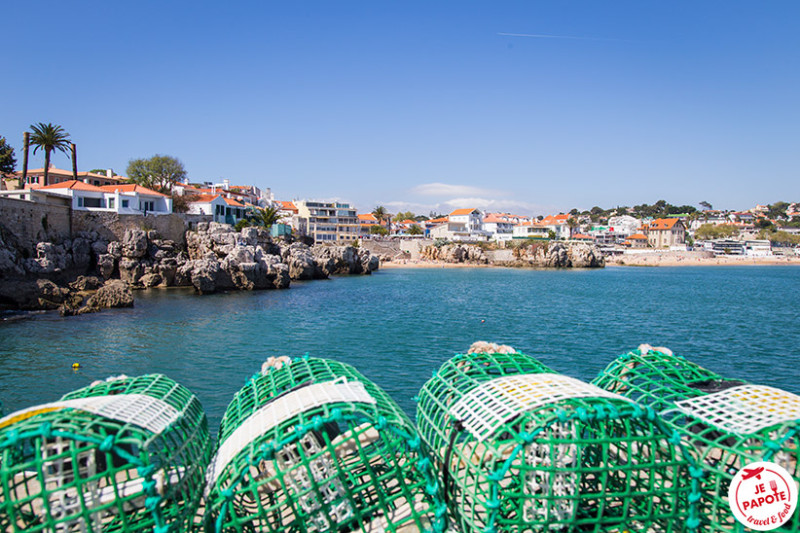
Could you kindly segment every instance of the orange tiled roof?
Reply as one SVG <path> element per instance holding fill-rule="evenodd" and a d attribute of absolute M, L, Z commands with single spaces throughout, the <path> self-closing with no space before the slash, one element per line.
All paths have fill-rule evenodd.
<path fill-rule="evenodd" d="M 236 207 L 244 207 L 244 205 L 239 202 L 238 201 L 231 198 L 223 197 L 223 199 L 227 205 L 233 206 Z"/>
<path fill-rule="evenodd" d="M 189 203 L 209 203 L 222 195 L 216 194 L 200 194 L 192 197 Z"/>
<path fill-rule="evenodd" d="M 276 201 L 277 205 L 278 203 L 280 207 L 283 210 L 298 212 L 298 208 L 290 201 Z"/>
<path fill-rule="evenodd" d="M 93 185 L 87 184 L 81 181 L 71 180 L 45 186 L 35 187 L 38 191 L 42 189 L 46 190 L 63 189 L 80 190 L 96 192 L 104 192 L 101 188 Z"/>
<path fill-rule="evenodd" d="M 105 174 L 102 174 L 85 171 L 77 172 L 78 177 L 90 178 L 109 179 L 122 181 L 128 179 L 123 176 L 115 175 L 110 178 Z M 73 174 L 71 170 L 67 170 L 51 167 L 48 171 L 48 175 L 59 176 L 72 176 Z M 27 175 L 43 175 L 45 169 L 43 168 L 31 169 L 27 171 Z M 22 171 L 17 171 L 12 173 L 20 178 L 22 174 Z"/>
<path fill-rule="evenodd" d="M 440 218 L 431 219 L 427 221 L 428 223 L 439 224 L 447 223 L 449 218 L 445 217 L 438 217 Z"/>
<path fill-rule="evenodd" d="M 145 195 L 166 197 L 167 195 L 157 192 L 137 184 L 121 184 L 117 185 L 108 185 L 102 186 L 99 188 L 105 192 L 114 192 L 118 191 L 123 192 L 134 192 Z"/>
<path fill-rule="evenodd" d="M 553 216 L 549 215 L 540 222 L 545 225 L 561 225 L 566 223 L 569 218 L 569 215 L 557 215 Z"/>
<path fill-rule="evenodd" d="M 572 236 L 573 239 L 591 239 L 593 238 L 589 235 L 577 233 Z"/>
<path fill-rule="evenodd" d="M 649 230 L 668 230 L 673 228 L 673 226 L 680 220 L 677 218 L 673 218 L 669 219 L 657 219 L 652 221 L 649 226 Z"/>
<path fill-rule="evenodd" d="M 460 209 L 454 210 L 451 214 L 450 212 L 450 216 L 468 215 L 470 214 L 476 210 L 476 208 L 469 208 L 465 209 Z"/>
<path fill-rule="evenodd" d="M 493 223 L 510 222 L 508 215 L 498 214 L 492 213 L 484 218 L 484 223 Z"/>
<path fill-rule="evenodd" d="M 628 240 L 632 240 L 630 239 L 637 240 L 647 240 L 647 238 L 644 234 L 638 233 L 636 234 L 634 234 L 628 237 Z"/>
<path fill-rule="evenodd" d="M 373 223 L 377 223 L 377 220 L 375 216 L 371 213 L 366 213 L 368 214 L 361 214 L 357 215 L 359 220 L 363 222 Z"/>

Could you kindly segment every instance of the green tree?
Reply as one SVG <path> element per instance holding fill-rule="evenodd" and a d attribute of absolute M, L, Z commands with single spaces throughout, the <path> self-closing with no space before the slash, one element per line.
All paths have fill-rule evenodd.
<path fill-rule="evenodd" d="M 14 149 L 9 145 L 4 137 L 0 136 L 0 175 L 5 174 L 10 174 L 15 171 L 16 161 L 14 154 Z"/>
<path fill-rule="evenodd" d="M 181 161 L 176 158 L 169 156 L 157 154 L 148 159 L 134 159 L 129 162 L 126 171 L 129 179 L 133 182 L 151 189 L 162 192 L 169 192 L 174 184 L 184 179 L 187 174 Z"/>
<path fill-rule="evenodd" d="M 409 211 L 407 212 L 400 212 L 396 214 L 392 219 L 396 222 L 401 222 L 405 220 L 414 219 L 415 219 L 415 215 L 413 212 Z"/>
<path fill-rule="evenodd" d="M 712 204 L 706 201 L 702 201 L 698 203 L 704 210 L 712 210 L 713 208 Z"/>
<path fill-rule="evenodd" d="M 375 235 L 388 235 L 388 231 L 385 227 L 378 225 L 372 225 L 369 230 L 370 234 Z"/>
<path fill-rule="evenodd" d="M 768 219 L 764 218 L 760 218 L 755 221 L 754 225 L 756 228 L 763 229 L 774 229 L 774 226 L 772 222 Z"/>
<path fill-rule="evenodd" d="M 767 217 L 772 218 L 770 219 L 786 218 L 787 216 L 786 212 L 790 204 L 786 202 L 777 202 L 768 206 Z"/>
<path fill-rule="evenodd" d="M 282 219 L 284 215 L 280 213 L 280 208 L 276 206 L 268 206 L 262 209 L 258 209 L 255 214 L 255 220 L 257 224 L 263 226 L 267 229 L 270 229 L 273 225 L 277 223 Z"/>
<path fill-rule="evenodd" d="M 738 234 L 738 229 L 736 226 L 729 224 L 716 225 L 712 224 L 704 224 L 699 227 L 695 233 L 695 238 L 698 240 L 708 240 L 733 237 Z"/>
<path fill-rule="evenodd" d="M 31 130 L 30 143 L 35 146 L 33 153 L 35 154 L 40 149 L 44 150 L 45 154 L 44 173 L 44 181 L 43 186 L 47 184 L 51 154 L 55 149 L 66 154 L 70 151 L 70 139 L 69 135 L 61 126 L 50 123 L 39 123 L 30 126 Z"/>
<path fill-rule="evenodd" d="M 414 224 L 412 225 L 411 225 L 408 231 L 409 236 L 410 235 L 419 235 L 423 234 L 423 230 L 422 229 L 419 225 L 415 224 Z"/>
<path fill-rule="evenodd" d="M 88 172 L 99 174 L 103 174 L 104 176 L 107 172 L 107 169 L 92 169 Z M 114 176 L 118 176 L 118 174 L 117 173 L 112 171 L 112 175 Z"/>
<path fill-rule="evenodd" d="M 386 208 L 382 206 L 378 206 L 373 209 L 372 213 L 378 221 L 380 223 L 384 223 L 388 225 L 391 220 L 391 216 Z M 387 226 L 386 231 L 387 235 L 390 231 Z"/>
<path fill-rule="evenodd" d="M 767 238 L 772 242 L 783 244 L 790 244 L 795 245 L 800 244 L 800 235 L 791 234 L 785 231 L 778 231 L 773 233 L 768 234 Z"/>
<path fill-rule="evenodd" d="M 570 229 L 570 238 L 573 234 L 577 233 L 576 230 L 579 226 L 578 220 L 572 216 L 570 216 L 567 220 L 567 224 Z"/>

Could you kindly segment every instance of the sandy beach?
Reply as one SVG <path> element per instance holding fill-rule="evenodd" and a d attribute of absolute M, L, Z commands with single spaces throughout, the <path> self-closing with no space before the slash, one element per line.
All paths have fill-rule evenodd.
<path fill-rule="evenodd" d="M 779 256 L 757 257 L 735 256 L 708 256 L 701 253 L 685 252 L 665 252 L 644 254 L 612 256 L 606 258 L 606 266 L 621 267 L 629 266 L 636 267 L 657 267 L 694 266 L 800 266 L 800 256 Z M 507 268 L 506 264 L 498 264 L 452 263 L 437 261 L 402 259 L 388 262 L 381 262 L 380 269 L 433 268 Z"/>
<path fill-rule="evenodd" d="M 773 256 L 761 257 L 739 256 L 708 256 L 704 254 L 688 252 L 684 253 L 678 252 L 668 252 L 663 254 L 659 253 L 614 256 L 606 258 L 606 266 L 661 266 L 665 267 L 686 266 L 758 266 L 781 265 L 800 265 L 800 257 L 794 256 Z"/>

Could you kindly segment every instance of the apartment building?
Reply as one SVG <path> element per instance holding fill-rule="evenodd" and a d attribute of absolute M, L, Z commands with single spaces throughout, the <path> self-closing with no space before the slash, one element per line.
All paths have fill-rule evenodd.
<path fill-rule="evenodd" d="M 359 220 L 355 209 L 346 203 L 301 200 L 294 202 L 297 212 L 297 229 L 299 233 L 313 238 L 316 243 L 326 243 L 349 244 L 358 239 L 359 227 Z"/>

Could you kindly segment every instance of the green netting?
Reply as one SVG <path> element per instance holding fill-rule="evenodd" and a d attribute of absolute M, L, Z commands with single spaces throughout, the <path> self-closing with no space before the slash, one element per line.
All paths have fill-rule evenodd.
<path fill-rule="evenodd" d="M 327 360 L 306 357 L 268 366 L 251 378 L 230 403 L 221 423 L 218 451 L 208 470 L 207 530 L 226 531 L 303 532 L 342 531 L 383 531 L 392 532 L 443 531 L 446 525 L 446 509 L 439 497 L 438 486 L 430 460 L 422 452 L 421 442 L 410 420 L 387 394 L 349 365 Z"/>
<path fill-rule="evenodd" d="M 674 444 L 675 435 L 660 422 L 652 411 L 580 381 L 559 375 L 526 354 L 460 354 L 446 362 L 420 392 L 417 414 L 418 429 L 442 473 L 442 483 L 449 509 L 463 531 L 573 531 L 606 533 L 628 531 L 678 532 L 695 530 L 699 522 L 693 502 L 698 496 L 700 470 L 690 466 L 688 454 Z"/>
<path fill-rule="evenodd" d="M 796 415 L 800 410 L 800 397 L 776 389 L 751 385 L 739 380 L 727 379 L 667 351 L 658 351 L 645 347 L 617 357 L 593 382 L 600 387 L 635 400 L 658 411 L 662 418 L 680 433 L 684 442 L 696 457 L 697 461 L 706 471 L 700 515 L 706 530 L 714 531 L 742 531 L 742 527 L 734 518 L 727 500 L 728 488 L 733 477 L 742 466 L 757 461 L 771 461 L 783 466 L 799 483 L 798 452 L 800 445 L 800 421 Z M 777 531 L 800 531 L 800 513 L 795 513 L 794 517 Z"/>
<path fill-rule="evenodd" d="M 211 450 L 206 417 L 198 400 L 189 390 L 161 374 L 131 378 L 122 376 L 97 383 L 66 395 L 59 401 L 16 412 L 0 420 L 0 531 L 56 531 L 60 532 L 111 531 L 183 531 L 192 527 L 201 498 L 205 472 Z"/>

